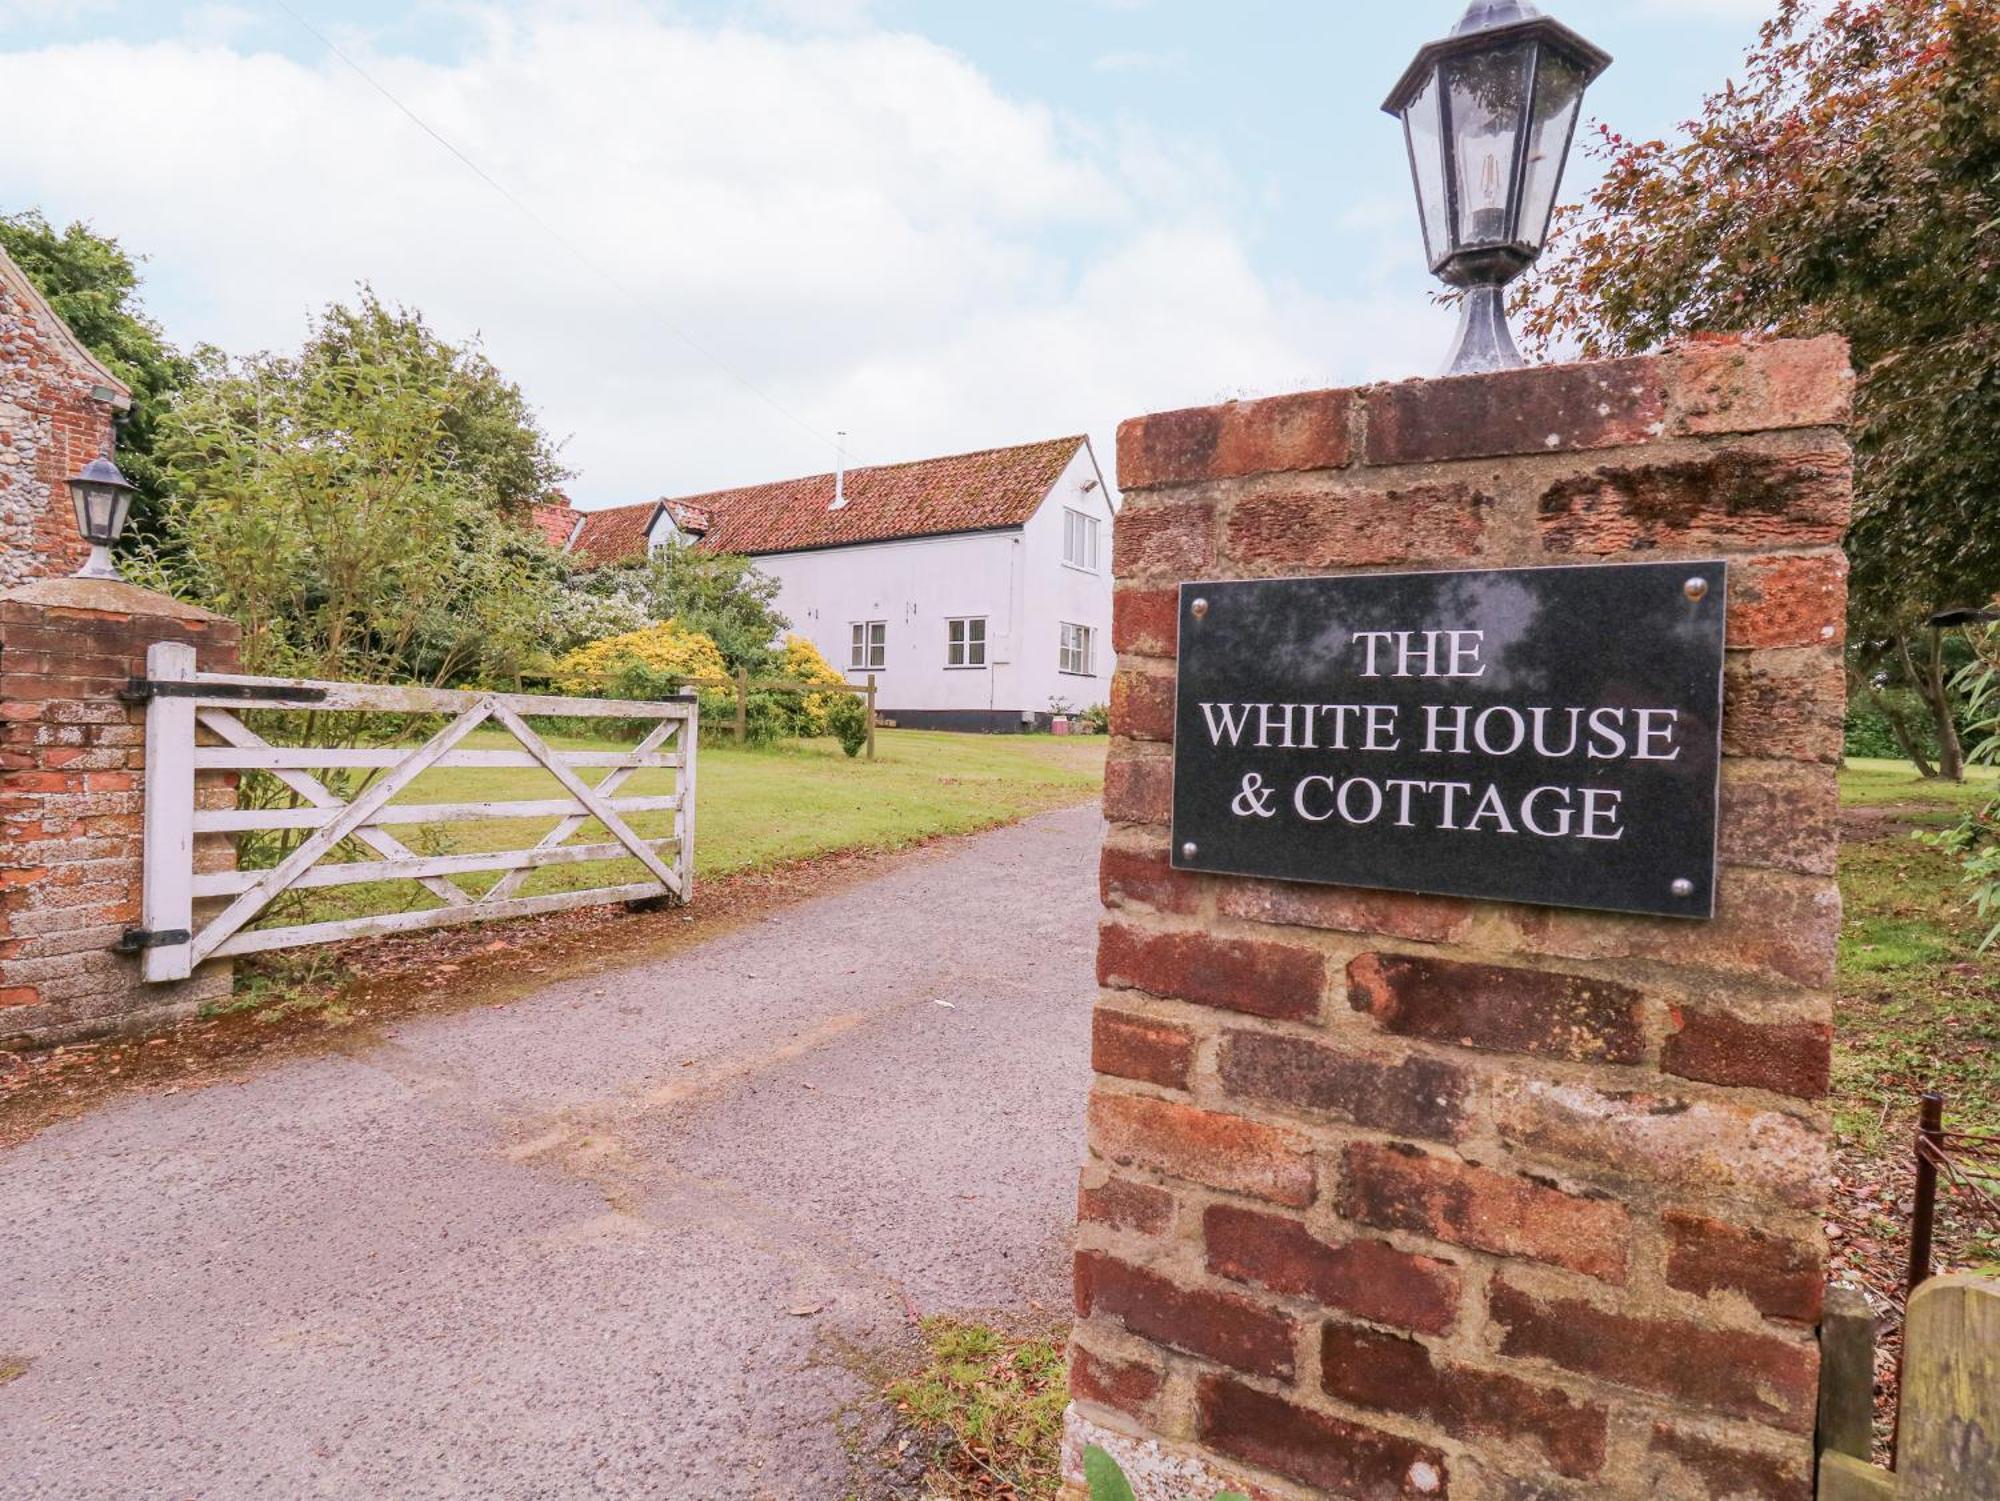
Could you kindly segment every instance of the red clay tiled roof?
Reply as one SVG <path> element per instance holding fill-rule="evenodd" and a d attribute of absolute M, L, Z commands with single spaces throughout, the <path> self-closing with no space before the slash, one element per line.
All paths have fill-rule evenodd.
<path fill-rule="evenodd" d="M 1013 447 L 848 471 L 844 479 L 845 506 L 833 511 L 835 484 L 833 473 L 589 513 L 574 550 L 593 562 L 609 562 L 639 556 L 659 505 L 668 504 L 685 531 L 694 529 L 679 517 L 686 512 L 706 513 L 709 523 L 701 545 L 710 550 L 757 554 L 1019 526 L 1031 517 L 1086 440 L 1080 435 Z"/>
<path fill-rule="evenodd" d="M 532 523 L 550 545 L 558 550 L 565 549 L 580 514 L 573 509 L 567 497 L 557 492 L 550 499 L 536 503 L 531 508 Z"/>
<path fill-rule="evenodd" d="M 635 559 L 644 556 L 647 538 L 662 502 L 654 500 L 586 513 L 571 550 L 585 562 L 601 564 Z"/>
<path fill-rule="evenodd" d="M 751 554 L 1016 526 L 1030 519 L 1085 440 L 1079 435 L 1020 446 L 848 471 L 844 478 L 845 507 L 833 511 L 835 480 L 831 474 L 688 497 L 714 517 L 703 544 L 710 549 Z"/>

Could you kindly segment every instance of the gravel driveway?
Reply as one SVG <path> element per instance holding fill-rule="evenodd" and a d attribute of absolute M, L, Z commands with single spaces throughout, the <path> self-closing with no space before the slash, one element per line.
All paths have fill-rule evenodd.
<path fill-rule="evenodd" d="M 833 1498 L 882 1492 L 854 1451 L 880 1430 L 865 1371 L 909 1340 L 910 1314 L 976 1310 L 1061 1317 L 1087 1078 L 1098 812 L 1084 806 L 910 857 L 878 880 L 804 904 L 670 960 L 564 982 L 509 1005 L 411 1023 L 346 1053 L 278 1065 L 237 1084 L 122 1100 L 0 1156 L 0 1497 Z"/>

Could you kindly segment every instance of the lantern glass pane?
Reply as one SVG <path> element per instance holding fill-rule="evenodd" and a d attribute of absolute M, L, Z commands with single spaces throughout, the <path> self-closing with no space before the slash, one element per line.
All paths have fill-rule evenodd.
<path fill-rule="evenodd" d="M 91 522 L 86 501 L 87 487 L 72 482 L 69 486 L 72 500 L 78 534 L 88 540 L 91 532 Z"/>
<path fill-rule="evenodd" d="M 1525 121 L 1534 45 L 1519 43 L 1487 52 L 1456 57 L 1444 65 L 1457 199 L 1456 239 L 1459 248 L 1510 244 L 1517 238 L 1514 186 L 1517 146 Z"/>
<path fill-rule="evenodd" d="M 1445 179 L 1445 143 L 1442 137 L 1439 77 L 1434 71 L 1420 92 L 1404 110 L 1403 116 L 1429 264 L 1434 271 L 1439 268 L 1453 251 Z"/>
<path fill-rule="evenodd" d="M 116 542 L 123 532 L 128 518 L 133 496 L 133 491 L 121 488 L 112 491 L 109 524 L 109 536 L 111 542 Z"/>
<path fill-rule="evenodd" d="M 1543 46 L 1537 65 L 1533 112 L 1530 125 L 1522 207 L 1518 227 L 1519 237 L 1538 250 L 1545 242 L 1586 84 L 1585 72 L 1570 57 Z"/>

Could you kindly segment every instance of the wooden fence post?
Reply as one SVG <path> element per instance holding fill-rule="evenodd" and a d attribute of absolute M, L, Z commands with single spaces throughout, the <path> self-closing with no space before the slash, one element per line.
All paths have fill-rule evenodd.
<path fill-rule="evenodd" d="M 876 674 L 870 672 L 867 677 L 867 695 L 866 699 L 867 715 L 867 730 L 866 753 L 867 759 L 871 761 L 876 760 L 876 714 L 877 680 Z"/>
<path fill-rule="evenodd" d="M 1864 1294 L 1854 1287 L 1835 1286 L 1828 1289 L 1820 1330 L 1821 1381 L 1818 1405 L 1818 1445 L 1821 1451 L 1845 1454 L 1867 1463 L 1872 1457 L 1875 1316 Z"/>
<path fill-rule="evenodd" d="M 189 699 L 163 696 L 152 700 L 145 711 L 145 782 L 143 804 L 143 869 L 141 893 L 141 926 L 153 935 L 180 934 L 177 941 L 157 943 L 143 950 L 142 975 L 148 983 L 184 979 L 192 974 L 192 882 L 195 809 L 195 703 Z M 196 676 L 195 648 L 176 642 L 156 642 L 148 648 L 145 667 L 149 681 L 185 681 Z"/>
<path fill-rule="evenodd" d="M 735 738 L 739 748 L 747 745 L 748 716 L 749 674 L 747 668 L 739 667 L 735 682 L 736 699 Z"/>
<path fill-rule="evenodd" d="M 1901 1446 L 1896 1475 L 1901 1501 L 1985 1501 L 2000 1494 L 2000 1284 L 1989 1278 L 1957 1275 L 1931 1278 L 1909 1299 L 1905 1328 L 1905 1379 L 1900 1398 Z"/>

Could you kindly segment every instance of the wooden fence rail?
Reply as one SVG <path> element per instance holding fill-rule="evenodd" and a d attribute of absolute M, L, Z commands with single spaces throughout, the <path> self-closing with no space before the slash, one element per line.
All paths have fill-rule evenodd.
<path fill-rule="evenodd" d="M 779 692 L 806 695 L 821 693 L 845 693 L 865 699 L 867 734 L 865 754 L 867 760 L 876 760 L 877 674 L 870 672 L 862 684 L 779 679 L 752 679 L 746 670 L 741 669 L 732 677 L 693 677 L 682 680 L 685 685 L 729 689 L 734 693 L 736 708 L 733 729 L 738 746 L 746 744 L 748 737 L 748 703 L 751 692 Z"/>

